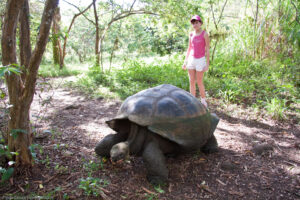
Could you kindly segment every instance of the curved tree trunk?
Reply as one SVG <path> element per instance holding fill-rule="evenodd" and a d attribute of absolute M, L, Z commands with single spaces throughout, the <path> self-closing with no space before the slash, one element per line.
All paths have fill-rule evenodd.
<path fill-rule="evenodd" d="M 55 13 L 53 18 L 52 31 L 52 35 L 53 53 L 53 61 L 55 65 L 59 65 L 60 67 L 60 69 L 62 69 L 64 64 L 62 58 L 62 50 L 59 37 L 60 31 L 60 24 L 59 26 L 61 19 L 60 10 L 58 6 L 55 10 Z"/>
<path fill-rule="evenodd" d="M 10 118 L 8 124 L 8 145 L 10 152 L 17 152 L 15 159 L 17 166 L 32 166 L 32 157 L 29 148 L 32 142 L 32 135 L 30 127 L 30 121 L 29 117 L 30 109 L 34 94 L 37 76 L 37 72 L 47 43 L 55 7 L 56 8 L 59 0 L 47 0 L 45 6 L 40 26 L 40 31 L 34 51 L 28 62 L 28 67 L 26 71 L 24 81 L 23 81 L 21 77 L 15 74 L 6 74 L 5 78 L 7 83 L 9 99 L 9 102 L 12 106 L 9 112 Z M 13 64 L 17 64 L 16 53 L 16 31 L 19 14 L 22 7 L 27 0 L 8 0 L 7 4 L 5 17 L 2 31 L 3 33 L 1 42 L 2 44 L 2 62 L 4 66 Z M 24 42 L 21 39 L 20 42 Z M 28 53 L 27 51 L 22 53 Z"/>

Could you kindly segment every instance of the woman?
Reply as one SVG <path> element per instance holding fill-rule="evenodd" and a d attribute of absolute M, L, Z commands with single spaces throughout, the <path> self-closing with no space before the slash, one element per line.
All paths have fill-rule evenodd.
<path fill-rule="evenodd" d="M 196 94 L 196 80 L 198 85 L 201 98 L 201 102 L 206 108 L 207 106 L 205 92 L 205 88 L 203 82 L 204 72 L 208 71 L 209 65 L 209 36 L 202 28 L 203 22 L 199 15 L 194 15 L 190 21 L 193 27 L 194 32 L 190 33 L 189 38 L 189 44 L 186 56 L 184 63 L 182 67 L 185 71 L 186 67 L 188 70 L 190 86 L 190 92 L 194 97 Z"/>

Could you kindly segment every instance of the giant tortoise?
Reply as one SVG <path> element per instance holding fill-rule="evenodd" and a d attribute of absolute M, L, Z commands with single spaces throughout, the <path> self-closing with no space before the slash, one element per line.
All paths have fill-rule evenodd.
<path fill-rule="evenodd" d="M 112 119 L 106 122 L 110 128 L 116 131 L 116 134 L 110 134 L 103 138 L 96 146 L 95 151 L 99 156 L 103 156 L 110 157 L 112 162 L 117 162 L 128 158 L 129 155 L 141 155 L 147 170 L 147 178 L 150 183 L 159 184 L 166 182 L 168 177 L 168 170 L 165 161 L 165 154 L 173 154 L 198 150 L 208 153 L 217 151 L 217 143 L 214 132 L 219 121 L 219 119 L 215 114 L 211 114 L 199 100 L 184 90 L 169 84 L 164 84 L 152 88 L 141 91 L 132 96 L 128 97 L 121 106 L 116 116 Z"/>

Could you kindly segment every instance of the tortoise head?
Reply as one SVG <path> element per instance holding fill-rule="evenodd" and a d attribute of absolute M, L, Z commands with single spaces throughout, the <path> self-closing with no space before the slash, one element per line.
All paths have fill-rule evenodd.
<path fill-rule="evenodd" d="M 115 119 L 117 118 L 106 121 L 106 123 L 110 128 L 119 133 L 129 133 L 130 127 L 130 122 L 127 118 L 121 119 Z"/>
<path fill-rule="evenodd" d="M 129 146 L 128 142 L 122 142 L 115 144 L 111 149 L 110 154 L 112 163 L 118 163 L 129 159 Z"/>

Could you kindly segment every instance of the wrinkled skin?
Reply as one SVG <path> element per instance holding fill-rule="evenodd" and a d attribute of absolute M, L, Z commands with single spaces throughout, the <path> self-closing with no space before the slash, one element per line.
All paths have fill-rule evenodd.
<path fill-rule="evenodd" d="M 180 145 L 165 138 L 157 134 L 150 131 L 145 127 L 141 126 L 129 121 L 128 119 L 123 119 L 121 120 L 112 120 L 107 122 L 110 127 L 113 127 L 117 134 L 112 134 L 108 135 L 97 144 L 95 151 L 99 156 L 103 156 L 110 157 L 112 162 L 116 162 L 128 159 L 129 154 L 131 155 L 142 156 L 147 170 L 147 178 L 149 182 L 156 185 L 166 183 L 168 178 L 168 170 L 166 165 L 165 156 L 166 154 L 170 154 L 175 155 L 182 152 L 184 152 L 187 150 L 183 148 Z M 201 150 L 207 153 L 217 152 L 217 142 L 213 134 L 212 137 L 208 140 L 204 146 L 199 146 L 199 150 Z"/>

